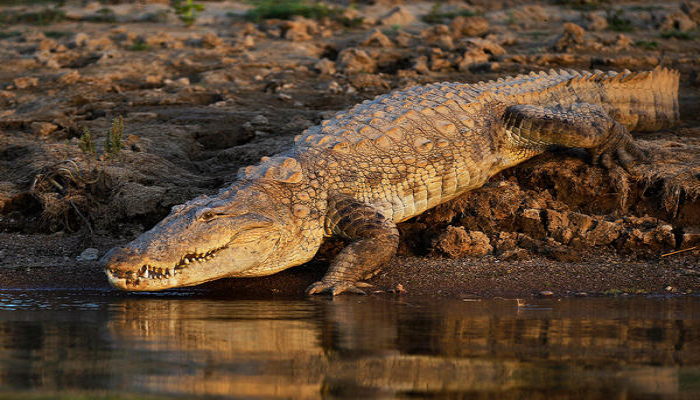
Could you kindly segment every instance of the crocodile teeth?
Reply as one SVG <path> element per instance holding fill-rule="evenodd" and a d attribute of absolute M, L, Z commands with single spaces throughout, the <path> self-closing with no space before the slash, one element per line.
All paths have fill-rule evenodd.
<path fill-rule="evenodd" d="M 190 264 L 190 262 L 191 262 L 189 258 L 184 258 L 184 263 L 186 264 Z"/>

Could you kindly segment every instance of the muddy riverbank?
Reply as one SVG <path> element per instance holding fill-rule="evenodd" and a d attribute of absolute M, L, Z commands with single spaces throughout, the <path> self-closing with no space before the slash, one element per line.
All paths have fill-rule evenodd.
<path fill-rule="evenodd" d="M 113 246 L 127 242 L 165 216 L 171 207 L 203 193 L 211 193 L 235 179 L 238 169 L 287 148 L 302 130 L 359 102 L 396 89 L 438 81 L 478 82 L 515 74 L 556 69 L 648 70 L 662 66 L 681 72 L 680 125 L 664 131 L 633 134 L 650 159 L 627 172 L 590 165 L 584 153 L 573 150 L 544 155 L 496 176 L 486 186 L 402 224 L 400 254 L 372 282 L 378 290 L 453 297 L 554 295 L 693 294 L 700 290 L 700 162 L 700 6 L 698 2 L 528 2 L 504 1 L 456 3 L 405 2 L 333 2 L 306 8 L 306 15 L 282 19 L 287 8 L 264 9 L 244 2 L 208 1 L 189 28 L 166 2 L 150 1 L 111 4 L 68 2 L 60 6 L 50 2 L 0 8 L 0 288 L 108 287 L 97 261 L 83 251 L 94 247 L 97 257 Z M 321 276 L 338 243 L 328 243 L 315 261 L 273 277 L 211 283 L 206 290 L 232 290 L 248 295 L 295 295 Z"/>

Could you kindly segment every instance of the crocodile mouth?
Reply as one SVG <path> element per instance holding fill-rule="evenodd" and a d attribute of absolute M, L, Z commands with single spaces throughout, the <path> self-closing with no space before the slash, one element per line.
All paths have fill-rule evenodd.
<path fill-rule="evenodd" d="M 171 281 L 180 281 L 183 274 L 190 270 L 204 265 L 217 257 L 224 250 L 228 249 L 228 244 L 224 246 L 210 250 L 204 253 L 196 252 L 189 253 L 180 258 L 180 260 L 168 266 L 157 265 L 153 263 L 144 263 L 137 269 L 133 269 L 125 270 L 107 267 L 105 271 L 112 285 L 120 288 L 134 290 L 145 289 L 166 288 L 172 286 Z"/>

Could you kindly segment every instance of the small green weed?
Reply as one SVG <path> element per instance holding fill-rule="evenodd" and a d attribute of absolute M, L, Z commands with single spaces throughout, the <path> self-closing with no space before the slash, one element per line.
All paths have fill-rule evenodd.
<path fill-rule="evenodd" d="M 193 25 L 199 13 L 205 10 L 204 5 L 196 3 L 192 0 L 174 0 L 170 3 L 174 9 L 176 14 L 180 20 L 188 26 Z"/>
<path fill-rule="evenodd" d="M 46 31 L 45 30 L 44 35 L 49 38 L 57 39 L 73 35 L 73 33 L 72 32 L 58 31 Z"/>
<path fill-rule="evenodd" d="M 658 42 L 655 41 L 651 41 L 641 40 L 636 42 L 635 43 L 635 47 L 638 47 L 643 48 L 647 50 L 654 50 L 658 48 Z"/>
<path fill-rule="evenodd" d="M 0 39 L 5 39 L 13 37 L 21 36 L 22 33 L 18 31 L 0 31 Z"/>
<path fill-rule="evenodd" d="M 611 296 L 615 296 L 620 295 L 624 293 L 623 290 L 619 289 L 611 288 L 613 289 L 608 289 L 603 291 L 602 293 L 605 295 Z"/>
<path fill-rule="evenodd" d="M 549 36 L 552 32 L 544 31 L 532 31 L 528 32 L 523 32 L 524 35 L 531 36 L 534 40 L 538 40 L 545 37 Z"/>
<path fill-rule="evenodd" d="M 258 22 L 265 19 L 290 19 L 295 16 L 302 16 L 307 18 L 318 19 L 335 16 L 339 14 L 339 10 L 330 7 L 320 2 L 316 2 L 304 0 L 253 0 L 249 2 L 255 6 L 255 7 L 246 13 L 245 18 L 251 21 Z"/>
<path fill-rule="evenodd" d="M 516 17 L 515 16 L 513 11 L 512 10 L 508 10 L 506 13 L 507 17 L 505 23 L 511 26 L 513 26 L 517 25 L 518 22 Z"/>
<path fill-rule="evenodd" d="M 479 13 L 474 12 L 470 10 L 465 9 L 457 11 L 447 12 L 441 12 L 442 1 L 434 4 L 431 8 L 430 12 L 422 17 L 422 19 L 424 22 L 433 24 L 442 23 L 460 16 L 468 17 L 480 15 Z"/>
<path fill-rule="evenodd" d="M 608 23 L 608 29 L 613 31 L 620 32 L 629 32 L 634 31 L 634 27 L 630 19 L 626 18 L 623 10 L 618 10 L 614 12 L 608 12 L 606 19 Z"/>
<path fill-rule="evenodd" d="M 582 11 L 592 11 L 600 8 L 603 4 L 609 2 L 606 0 L 559 0 L 555 3 L 577 10 Z"/>
<path fill-rule="evenodd" d="M 112 23 L 117 21 L 117 18 L 115 14 L 112 9 L 108 8 L 100 8 L 95 14 L 86 16 L 82 19 L 89 22 L 104 23 Z"/>
<path fill-rule="evenodd" d="M 139 38 L 138 37 L 130 47 L 129 49 L 132 51 L 147 51 L 151 49 L 151 48 L 143 39 Z"/>
<path fill-rule="evenodd" d="M 661 32 L 659 36 L 664 39 L 690 40 L 694 40 L 697 35 L 693 32 L 682 31 L 676 30 L 667 31 Z"/>
<path fill-rule="evenodd" d="M 664 9 L 664 7 L 660 6 L 651 5 L 649 6 L 633 6 L 629 7 L 629 10 L 634 11 L 655 11 Z"/>
<path fill-rule="evenodd" d="M 120 114 L 118 117 L 113 119 L 111 127 L 104 144 L 104 153 L 107 158 L 117 158 L 120 152 L 123 147 L 123 143 L 122 141 L 124 129 L 124 123 L 123 118 Z"/>
<path fill-rule="evenodd" d="M 53 7 L 51 8 L 46 8 L 37 12 L 21 13 L 16 13 L 4 12 L 0 13 L 0 23 L 9 24 L 17 24 L 19 23 L 37 25 L 47 25 L 65 20 L 65 12 L 57 7 Z"/>
<path fill-rule="evenodd" d="M 79 143 L 78 145 L 81 151 L 85 154 L 90 158 L 94 158 L 95 154 L 95 148 L 91 133 L 89 129 L 86 126 L 83 130 L 84 132 L 79 139 Z"/>

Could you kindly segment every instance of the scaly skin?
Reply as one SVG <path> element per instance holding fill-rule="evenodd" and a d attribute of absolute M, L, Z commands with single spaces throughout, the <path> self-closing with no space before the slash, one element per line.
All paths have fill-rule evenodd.
<path fill-rule="evenodd" d="M 325 237 L 342 236 L 351 241 L 333 261 L 326 275 L 308 289 L 308 293 L 361 292 L 362 280 L 374 275 L 395 253 L 398 243 L 396 224 L 484 184 L 492 175 L 541 153 L 553 145 L 588 148 L 593 160 L 610 168 L 616 161 L 628 168 L 641 156 L 628 131 L 660 129 L 678 122 L 678 73 L 661 68 L 650 72 L 635 73 L 552 71 L 472 84 L 442 83 L 410 88 L 377 97 L 339 114 L 295 138 L 295 146 L 284 154 L 263 158 L 260 164 L 242 169 L 237 182 L 212 197 L 202 196 L 176 208 L 164 220 L 125 247 L 113 249 L 103 258 L 111 284 L 125 290 L 156 290 L 192 285 L 220 278 L 265 276 L 311 260 Z"/>

